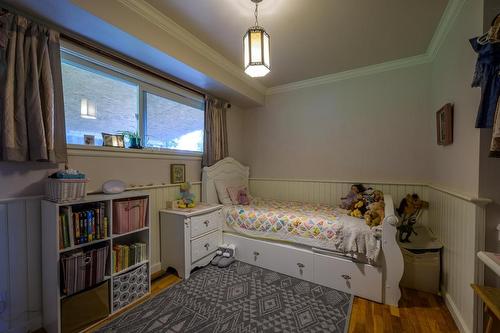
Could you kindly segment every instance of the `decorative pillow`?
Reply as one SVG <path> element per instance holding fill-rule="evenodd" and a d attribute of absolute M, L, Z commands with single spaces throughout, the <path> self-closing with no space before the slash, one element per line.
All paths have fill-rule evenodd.
<path fill-rule="evenodd" d="M 215 185 L 217 194 L 219 199 L 219 202 L 224 205 L 230 205 L 233 203 L 232 202 L 227 191 L 226 184 L 225 182 L 221 181 L 215 181 Z"/>
<path fill-rule="evenodd" d="M 227 187 L 227 191 L 231 201 L 233 205 L 241 204 L 239 201 L 240 191 L 242 191 L 246 193 L 248 196 L 248 191 L 246 186 L 244 185 L 240 185 L 238 186 L 231 186 Z"/>
<path fill-rule="evenodd" d="M 219 200 L 220 203 L 226 205 L 230 205 L 234 203 L 231 199 L 227 190 L 230 187 L 239 187 L 243 186 L 247 187 L 247 183 L 246 183 L 245 179 L 241 178 L 237 177 L 239 178 L 234 178 L 222 181 L 221 180 L 213 182 L 215 183 L 216 190 Z"/>

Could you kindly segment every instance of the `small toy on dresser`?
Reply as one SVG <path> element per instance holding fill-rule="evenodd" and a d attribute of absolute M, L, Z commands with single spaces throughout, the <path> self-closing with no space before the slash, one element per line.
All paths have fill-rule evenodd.
<path fill-rule="evenodd" d="M 191 187 L 191 183 L 189 182 L 185 182 L 187 183 L 182 183 L 180 186 L 180 194 L 178 198 L 177 204 L 177 208 L 194 208 L 195 204 L 194 200 L 195 198 L 195 194 L 190 192 Z"/>
<path fill-rule="evenodd" d="M 406 197 L 401 200 L 399 207 L 396 211 L 401 218 L 400 224 L 397 228 L 399 232 L 399 241 L 404 243 L 405 242 L 410 242 L 409 238 L 413 234 L 418 235 L 414 230 L 414 226 L 417 222 L 422 213 L 423 209 L 429 207 L 429 203 L 420 199 L 418 195 L 414 193 L 415 194 L 407 194 Z"/>

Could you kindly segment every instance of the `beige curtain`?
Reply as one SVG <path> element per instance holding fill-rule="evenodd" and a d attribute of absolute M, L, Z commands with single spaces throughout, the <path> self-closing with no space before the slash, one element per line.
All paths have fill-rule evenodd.
<path fill-rule="evenodd" d="M 209 166 L 228 156 L 227 130 L 226 119 L 226 113 L 227 103 L 223 102 L 212 97 L 207 97 L 206 101 L 205 114 L 204 149 L 202 164 L 204 166 Z"/>
<path fill-rule="evenodd" d="M 9 161 L 36 161 L 67 162 L 61 70 L 59 34 L 28 19 L 5 11 L 0 17 L 0 160 Z"/>

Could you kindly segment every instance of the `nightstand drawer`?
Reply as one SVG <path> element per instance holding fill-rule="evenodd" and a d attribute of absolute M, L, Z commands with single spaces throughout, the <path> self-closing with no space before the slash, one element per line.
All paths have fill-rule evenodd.
<path fill-rule="evenodd" d="M 192 263 L 216 251 L 221 241 L 221 233 L 216 231 L 211 233 L 207 235 L 192 241 L 191 244 L 191 261 Z"/>
<path fill-rule="evenodd" d="M 220 210 L 218 210 L 213 212 L 201 215 L 191 217 L 191 238 L 194 238 L 205 233 L 216 229 L 220 227 L 221 223 L 222 215 Z"/>

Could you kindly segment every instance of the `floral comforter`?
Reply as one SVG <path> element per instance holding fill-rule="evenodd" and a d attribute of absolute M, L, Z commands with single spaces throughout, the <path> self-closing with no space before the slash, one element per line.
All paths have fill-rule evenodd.
<path fill-rule="evenodd" d="M 261 238 L 285 241 L 331 250 L 349 253 L 356 255 L 361 254 L 370 260 L 376 260 L 380 249 L 380 244 L 376 230 L 371 230 L 362 219 L 353 218 L 340 213 L 331 205 L 273 200 L 264 200 L 256 198 L 252 200 L 252 205 L 240 205 L 226 206 L 223 211 L 226 222 L 226 229 L 239 233 Z"/>

